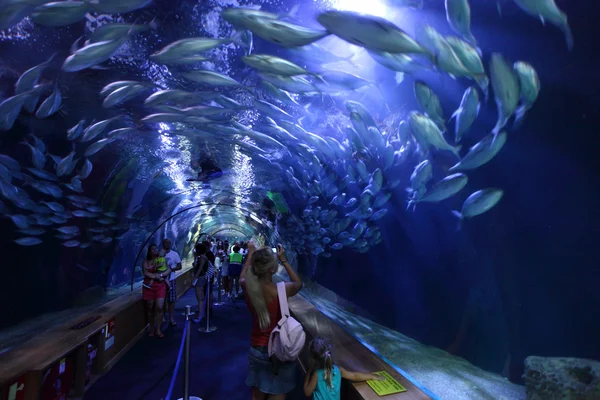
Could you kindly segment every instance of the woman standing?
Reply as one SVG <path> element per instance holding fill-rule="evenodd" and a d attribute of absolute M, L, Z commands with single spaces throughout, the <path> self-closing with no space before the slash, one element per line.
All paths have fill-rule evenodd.
<path fill-rule="evenodd" d="M 158 245 L 153 244 L 149 246 L 146 258 L 143 263 L 143 270 L 144 278 L 142 295 L 146 304 L 147 322 L 150 325 L 149 336 L 154 337 L 156 332 L 156 336 L 160 338 L 165 337 L 161 330 L 161 325 L 163 316 L 167 285 L 165 279 L 172 271 L 164 265 L 165 261 L 164 257 L 159 257 Z"/>
<path fill-rule="evenodd" d="M 247 306 L 253 317 L 253 326 L 251 334 L 251 346 L 249 350 L 249 371 L 246 380 L 246 384 L 252 387 L 252 400 L 284 400 L 287 393 L 294 389 L 296 380 L 295 367 L 295 362 L 286 362 L 270 361 L 268 353 L 268 344 L 270 335 L 277 323 L 281 318 L 277 286 L 272 280 L 272 276 L 276 273 L 278 265 L 276 256 L 269 247 L 262 247 L 257 250 L 251 241 L 248 245 L 248 256 L 242 273 L 240 282 L 243 289 Z M 277 257 L 284 266 L 291 280 L 285 284 L 286 294 L 288 298 L 298 293 L 302 287 L 302 281 L 287 261 L 285 251 L 282 246 L 278 245 Z"/>

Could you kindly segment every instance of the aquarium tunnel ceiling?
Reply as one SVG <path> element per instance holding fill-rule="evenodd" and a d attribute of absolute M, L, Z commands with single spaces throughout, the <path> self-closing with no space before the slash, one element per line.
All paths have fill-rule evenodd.
<path fill-rule="evenodd" d="M 48 240 L 60 240 L 64 246 L 85 248 L 104 243 L 116 243 L 135 234 L 130 244 L 138 246 L 161 225 L 163 234 L 183 240 L 191 228 L 215 235 L 244 237 L 275 234 L 300 253 L 327 256 L 346 247 L 364 253 L 383 240 L 379 224 L 394 213 L 410 212 L 421 203 L 433 204 L 459 222 L 481 217 L 502 203 L 503 191 L 481 173 L 500 151 L 511 152 L 510 136 L 534 109 L 543 74 L 537 75 L 535 62 L 550 63 L 554 56 L 520 54 L 517 49 L 507 50 L 496 32 L 523 20 L 531 30 L 523 43 L 550 43 L 556 53 L 566 54 L 574 43 L 562 10 L 532 10 L 522 1 L 503 5 L 501 18 L 497 6 L 476 5 L 469 21 L 459 18 L 466 2 L 419 1 L 347 0 L 283 2 L 100 0 L 93 2 L 60 2 L 5 0 L 0 17 L 0 127 L 2 134 L 0 165 L 1 212 L 12 220 L 15 242 L 21 246 L 37 246 Z M 528 14 L 547 18 L 546 28 Z M 474 174 L 478 185 L 467 184 Z M 451 208 L 442 202 L 451 198 Z"/>

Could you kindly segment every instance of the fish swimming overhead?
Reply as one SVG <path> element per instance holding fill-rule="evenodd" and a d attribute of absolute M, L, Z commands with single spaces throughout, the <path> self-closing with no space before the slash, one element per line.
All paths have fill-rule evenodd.
<path fill-rule="evenodd" d="M 58 27 L 73 24 L 83 19 L 89 10 L 89 5 L 83 1 L 57 1 L 53 2 L 47 3 L 36 8 L 31 15 L 31 19 L 37 24 L 48 27 Z"/>
<path fill-rule="evenodd" d="M 514 70 L 518 77 L 520 85 L 520 92 L 521 104 L 515 112 L 515 127 L 521 124 L 527 111 L 531 108 L 537 99 L 540 91 L 540 81 L 536 71 L 530 64 L 522 61 L 517 61 L 514 65 Z"/>
<path fill-rule="evenodd" d="M 52 115 L 57 112 L 60 108 L 62 104 L 62 96 L 58 86 L 58 82 L 56 82 L 55 87 L 51 95 L 42 102 L 36 113 L 36 117 L 41 119 L 46 118 Z"/>
<path fill-rule="evenodd" d="M 495 188 L 489 188 L 481 190 L 472 193 L 464 202 L 461 211 L 451 211 L 459 220 L 458 229 L 460 229 L 463 220 L 479 215 L 488 211 L 496 205 L 500 201 L 504 194 L 503 190 Z"/>
<path fill-rule="evenodd" d="M 255 35 L 263 39 L 287 48 L 304 46 L 308 45 L 329 35 L 329 32 L 320 30 L 311 29 L 276 19 L 256 17 L 249 17 L 244 20 L 244 27 L 249 30 Z"/>
<path fill-rule="evenodd" d="M 470 6 L 468 0 L 445 0 L 446 15 L 448 23 L 455 32 L 461 35 L 469 42 L 476 47 L 476 40 L 471 31 L 471 15 Z"/>
<path fill-rule="evenodd" d="M 409 123 L 412 132 L 418 142 L 429 145 L 439 150 L 446 150 L 451 152 L 460 158 L 459 149 L 460 151 L 461 146 L 454 147 L 447 143 L 440 130 L 434 121 L 424 115 L 414 111 L 409 113 Z"/>
<path fill-rule="evenodd" d="M 508 65 L 503 56 L 497 53 L 491 54 L 490 67 L 491 82 L 498 111 L 498 119 L 496 124 L 492 131 L 496 136 L 506 124 L 515 111 L 517 107 L 520 97 L 520 90 L 518 78 L 511 67 Z"/>
<path fill-rule="evenodd" d="M 176 41 L 149 56 L 150 60 L 160 64 L 167 64 L 172 63 L 179 59 L 193 57 L 197 56 L 204 52 L 211 50 L 221 45 L 233 42 L 237 40 L 235 37 L 227 39 L 217 39 L 201 37 L 195 37 L 191 38 L 187 38 Z"/>
<path fill-rule="evenodd" d="M 431 187 L 421 198 L 409 200 L 409 208 L 411 205 L 416 206 L 417 203 L 424 202 L 439 202 L 453 196 L 462 190 L 468 182 L 468 178 L 465 174 L 457 173 L 448 176 Z"/>
<path fill-rule="evenodd" d="M 459 107 L 453 114 L 451 118 L 456 118 L 455 129 L 455 142 L 458 143 L 466 132 L 467 132 L 477 117 L 480 109 L 480 101 L 478 91 L 473 87 L 468 87 L 464 93 Z"/>
<path fill-rule="evenodd" d="M 485 164 L 495 157 L 498 152 L 502 149 L 507 139 L 507 135 L 505 131 L 501 131 L 496 137 L 493 133 L 486 136 L 479 142 L 469 149 L 469 152 L 455 165 L 449 169 L 449 172 L 464 171 L 475 169 Z"/>
<path fill-rule="evenodd" d="M 126 13 L 140 9 L 145 7 L 151 4 L 153 0 L 89 0 L 88 2 L 93 9 L 100 12 L 112 14 L 121 14 Z"/>
<path fill-rule="evenodd" d="M 242 57 L 242 61 L 249 66 L 260 71 L 277 75 L 282 76 L 309 75 L 311 73 L 298 65 L 287 60 L 279 57 L 264 54 L 254 54 L 252 55 Z"/>
<path fill-rule="evenodd" d="M 446 130 L 443 112 L 439 98 L 427 84 L 418 80 L 414 84 L 414 93 L 418 103 L 425 112 L 426 115 L 435 122 L 442 131 Z"/>
<path fill-rule="evenodd" d="M 427 53 L 429 52 L 407 34 L 395 25 L 389 21 L 379 17 L 371 16 L 348 11 L 329 10 L 322 13 L 317 17 L 318 22 L 322 25 L 331 33 L 350 43 L 375 51 L 395 53 Z"/>
<path fill-rule="evenodd" d="M 564 34 L 568 49 L 572 51 L 574 44 L 574 39 L 568 22 L 567 15 L 559 9 L 554 0 L 514 0 L 517 5 L 524 11 L 530 15 L 535 17 L 539 17 L 543 24 L 547 20 L 552 24 L 559 28 Z"/>

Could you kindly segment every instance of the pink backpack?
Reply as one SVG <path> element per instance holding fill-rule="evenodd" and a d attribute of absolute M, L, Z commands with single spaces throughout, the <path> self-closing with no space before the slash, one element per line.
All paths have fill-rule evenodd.
<path fill-rule="evenodd" d="M 274 356 L 281 361 L 294 361 L 304 346 L 305 342 L 305 333 L 301 324 L 290 315 L 285 287 L 285 282 L 279 282 L 277 285 L 279 301 L 282 318 L 272 332 L 269 339 L 268 348 L 269 357 Z"/>

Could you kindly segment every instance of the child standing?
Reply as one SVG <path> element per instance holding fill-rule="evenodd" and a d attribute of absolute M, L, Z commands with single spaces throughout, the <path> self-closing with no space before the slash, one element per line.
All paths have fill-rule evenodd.
<path fill-rule="evenodd" d="M 305 378 L 304 387 L 304 392 L 306 396 L 313 395 L 313 400 L 340 400 L 341 379 L 343 378 L 356 382 L 371 380 L 384 380 L 385 378 L 378 375 L 348 371 L 333 364 L 331 350 L 332 346 L 328 339 L 317 337 L 310 344 L 309 349 L 311 357 L 311 364 Z"/>

